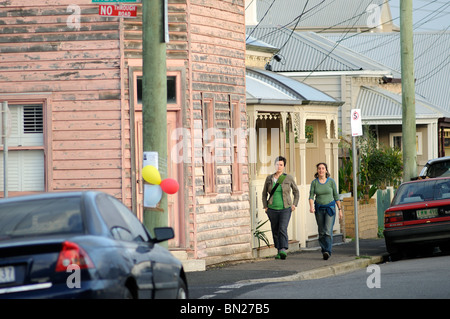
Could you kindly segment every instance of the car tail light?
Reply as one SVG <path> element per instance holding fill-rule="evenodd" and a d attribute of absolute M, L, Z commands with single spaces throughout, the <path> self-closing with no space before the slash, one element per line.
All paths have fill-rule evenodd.
<path fill-rule="evenodd" d="M 58 272 L 65 272 L 68 266 L 74 264 L 80 267 L 80 269 L 94 268 L 94 265 L 87 253 L 79 246 L 72 242 L 66 241 L 62 243 L 62 248 L 59 255 L 55 270 Z"/>
<path fill-rule="evenodd" d="M 398 226 L 403 224 L 403 213 L 401 212 L 388 212 L 386 213 L 385 214 L 385 224 L 391 224 L 388 226 Z"/>

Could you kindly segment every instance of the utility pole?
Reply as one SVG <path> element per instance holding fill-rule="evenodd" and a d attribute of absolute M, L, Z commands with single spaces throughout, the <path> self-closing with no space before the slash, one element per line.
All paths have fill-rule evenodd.
<path fill-rule="evenodd" d="M 167 178 L 167 78 L 166 67 L 165 6 L 165 0 L 142 0 L 142 6 L 143 10 L 142 17 L 143 45 L 142 49 L 143 61 L 143 86 L 142 107 L 143 129 L 143 152 L 157 152 L 158 156 L 158 169 L 162 179 Z M 167 201 L 167 194 L 163 193 L 162 198 L 156 208 L 144 208 L 144 223 L 151 232 L 155 227 L 168 226 Z"/>
<path fill-rule="evenodd" d="M 9 190 L 8 183 L 8 135 L 7 130 L 8 122 L 8 103 L 9 102 L 6 101 L 2 102 L 1 117 L 1 122 L 2 130 L 1 130 L 3 149 L 3 180 L 4 198 L 8 198 L 8 188 Z"/>
<path fill-rule="evenodd" d="M 403 164 L 404 168 L 403 175 L 403 181 L 409 181 L 413 177 L 417 176 L 416 153 L 416 131 L 415 90 L 413 40 L 412 13 L 413 0 L 400 0 L 400 28 L 401 50 L 401 64 L 402 86 L 402 133 L 403 155 Z"/>

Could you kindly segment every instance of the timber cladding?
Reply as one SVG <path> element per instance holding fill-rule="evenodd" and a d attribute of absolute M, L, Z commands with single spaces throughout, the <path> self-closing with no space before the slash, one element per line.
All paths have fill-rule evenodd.
<path fill-rule="evenodd" d="M 129 67 L 139 65 L 142 58 L 142 8 L 138 3 L 138 18 L 132 19 L 98 16 L 98 4 L 92 4 L 91 0 L 0 0 L 0 102 L 7 99 L 10 104 L 42 103 L 44 118 L 45 190 L 54 191 L 96 189 L 113 194 L 128 206 L 132 207 L 132 161 L 135 155 L 131 154 L 132 136 L 130 121 L 130 100 L 135 98 L 131 91 Z M 193 135 L 192 147 L 189 151 L 190 163 L 183 166 L 185 196 L 184 203 L 187 236 L 186 249 L 190 256 L 205 259 L 208 265 L 225 261 L 251 258 L 251 224 L 246 143 L 243 147 L 245 162 L 236 162 L 232 155 L 236 148 L 227 156 L 224 148 L 216 148 L 214 153 L 219 159 L 212 165 L 206 165 L 204 158 L 205 142 L 203 133 L 208 126 L 217 129 L 217 141 L 229 147 L 230 142 L 225 133 L 229 129 L 246 128 L 245 79 L 245 39 L 244 0 L 168 0 L 169 38 L 167 45 L 167 71 L 182 71 L 181 125 Z M 204 115 L 213 110 L 209 121 L 204 122 Z"/>
<path fill-rule="evenodd" d="M 195 129 L 212 127 L 216 128 L 216 139 L 223 145 L 229 145 L 225 133 L 227 129 L 239 127 L 246 128 L 245 98 L 245 42 L 244 1 L 211 1 L 191 0 L 188 10 L 188 42 L 190 94 L 192 100 L 188 117 Z M 194 141 L 194 178 L 196 182 L 194 186 L 195 213 L 190 216 L 196 218 L 196 237 L 198 256 L 205 259 L 207 264 L 214 264 L 224 261 L 251 258 L 251 221 L 249 209 L 248 186 L 248 170 L 246 162 L 236 166 L 232 166 L 233 159 L 224 157 L 224 150 L 216 147 L 213 154 L 217 160 L 210 166 L 203 158 L 207 142 L 200 134 L 196 134 Z M 241 176 L 239 191 L 233 192 L 233 178 L 239 171 Z M 238 123 L 233 125 L 233 118 Z M 213 186 L 206 184 L 212 181 Z"/>
<path fill-rule="evenodd" d="M 23 104 L 41 102 L 36 96 L 46 92 L 48 97 L 43 104 L 44 119 L 46 190 L 53 191 L 88 189 L 97 189 L 110 193 L 127 202 L 124 193 L 122 168 L 126 166 L 127 157 L 125 148 L 121 94 L 121 61 L 119 23 L 118 18 L 106 18 L 98 15 L 98 5 L 94 5 L 89 1 L 33 1 L 12 0 L 0 3 L 0 99 L 9 101 L 10 106 L 16 100 Z"/>

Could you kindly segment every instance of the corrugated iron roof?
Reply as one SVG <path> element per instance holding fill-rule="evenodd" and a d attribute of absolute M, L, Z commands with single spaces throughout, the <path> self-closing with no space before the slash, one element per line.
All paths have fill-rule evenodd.
<path fill-rule="evenodd" d="M 255 99 L 269 101 L 285 101 L 291 103 L 296 101 L 300 104 L 304 101 L 311 101 L 333 103 L 340 103 L 330 96 L 310 86 L 297 81 L 290 78 L 270 71 L 247 68 L 246 73 L 246 83 L 247 99 Z"/>
<path fill-rule="evenodd" d="M 442 32 L 424 33 L 414 33 L 413 43 L 414 43 L 414 70 L 416 81 L 416 94 L 419 94 L 432 103 L 450 111 L 450 80 L 449 76 L 450 72 L 450 31 L 440 31 Z M 401 73 L 400 33 L 382 33 L 378 34 L 366 33 L 363 34 L 350 34 L 346 35 L 344 41 L 342 35 L 331 34 L 325 35 L 328 39 L 336 41 L 341 41 L 340 44 L 381 63 L 386 65 Z"/>
<path fill-rule="evenodd" d="M 362 86 L 357 99 L 355 108 L 361 109 L 361 117 L 364 122 L 369 123 L 373 121 L 394 120 L 402 121 L 402 96 L 378 87 L 374 87 Z M 417 119 L 437 119 L 443 117 L 448 117 L 450 113 L 421 99 L 416 99 L 415 107 Z"/>
<path fill-rule="evenodd" d="M 246 42 L 247 48 L 252 46 L 257 47 L 263 50 L 264 51 L 274 51 L 275 53 L 279 49 L 269 44 L 254 37 L 247 35 L 246 38 Z"/>
<path fill-rule="evenodd" d="M 251 34 L 254 37 L 271 45 L 282 49 L 277 54 L 283 58 L 280 62 L 272 61 L 272 70 L 278 72 L 306 72 L 329 71 L 378 71 L 398 77 L 398 72 L 394 71 L 378 62 L 376 62 L 345 47 L 336 46 L 335 42 L 329 40 L 313 32 L 293 32 L 285 28 L 267 27 L 247 27 L 247 34 Z"/>
<path fill-rule="evenodd" d="M 358 0 L 360 1 L 338 0 L 327 1 L 319 0 L 278 0 L 274 2 L 265 0 L 252 0 L 256 1 L 257 19 L 261 26 L 265 25 L 294 27 L 297 23 L 297 27 L 317 28 L 343 27 L 363 28 L 371 27 L 369 24 L 373 19 L 371 11 L 366 9 L 371 5 L 376 5 L 381 6 L 387 0 Z M 299 16 L 301 16 L 299 21 L 297 21 Z"/>

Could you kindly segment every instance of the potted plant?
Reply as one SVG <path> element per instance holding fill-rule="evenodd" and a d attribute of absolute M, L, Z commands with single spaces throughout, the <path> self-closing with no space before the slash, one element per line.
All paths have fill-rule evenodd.
<path fill-rule="evenodd" d="M 258 249 L 261 248 L 261 240 L 268 246 L 266 247 L 270 247 L 270 243 L 265 233 L 269 231 L 270 230 L 261 230 L 261 229 L 269 220 L 267 219 L 266 221 L 262 222 L 261 220 L 259 221 L 258 222 L 257 226 L 253 233 L 254 237 L 256 237 L 258 240 Z"/>

